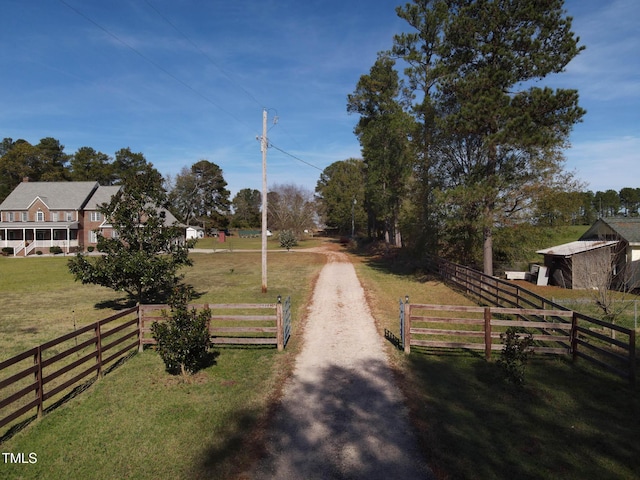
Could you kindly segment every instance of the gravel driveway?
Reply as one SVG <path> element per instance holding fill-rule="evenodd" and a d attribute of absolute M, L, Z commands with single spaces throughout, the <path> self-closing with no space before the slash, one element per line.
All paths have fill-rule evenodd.
<path fill-rule="evenodd" d="M 303 347 L 297 358 L 293 376 L 285 386 L 281 403 L 267 436 L 267 454 L 247 476 L 257 479 L 386 479 L 429 479 L 433 477 L 417 447 L 400 391 L 396 386 L 385 352 L 385 345 L 376 328 L 354 268 L 345 254 L 329 252 L 329 261 L 321 271 L 313 296 L 304 333 Z"/>

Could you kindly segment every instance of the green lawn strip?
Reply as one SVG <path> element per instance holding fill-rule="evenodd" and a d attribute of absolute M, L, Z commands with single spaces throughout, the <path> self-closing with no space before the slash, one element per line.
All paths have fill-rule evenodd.
<path fill-rule="evenodd" d="M 622 379 L 610 376 L 580 360 L 574 365 L 564 358 L 533 356 L 527 368 L 525 389 L 520 390 L 505 383 L 496 362 L 500 352 L 494 352 L 494 361 L 485 362 L 483 354 L 460 350 L 430 350 L 413 347 L 409 357 L 389 345 L 390 357 L 396 369 L 424 450 L 438 478 L 520 478 L 633 478 L 640 469 L 640 444 L 636 441 L 640 425 L 637 413 L 640 409 L 638 388 L 633 389 Z M 365 287 L 381 330 L 386 328 L 398 335 L 398 299 L 408 293 L 412 303 L 471 304 L 469 300 L 452 291 L 434 278 L 396 275 L 387 272 L 383 264 L 364 259 L 356 263 L 358 274 Z"/>
<path fill-rule="evenodd" d="M 2 443 L 2 451 L 13 452 L 37 452 L 39 462 L 34 465 L 0 465 L 0 478 L 11 478 L 78 478 L 225 478 L 255 457 L 255 443 L 247 442 L 257 435 L 282 382 L 292 367 L 294 358 L 300 346 L 301 319 L 305 312 L 315 278 L 326 259 L 320 254 L 299 253 L 269 256 L 269 293 L 261 294 L 260 253 L 234 253 L 227 255 L 193 255 L 194 267 L 186 271 L 186 280 L 201 294 L 196 303 L 274 303 L 278 294 L 292 295 L 293 335 L 285 351 L 281 354 L 271 347 L 216 348 L 216 364 L 199 373 L 187 384 L 167 375 L 159 357 L 152 350 L 133 357 L 86 391 Z M 88 287 L 71 282 L 70 293 L 77 293 Z M 100 309 L 104 317 L 112 312 Z M 24 309 L 28 311 L 26 295 Z"/>
<path fill-rule="evenodd" d="M 273 390 L 271 370 L 275 364 L 273 351 L 237 350 L 221 352 L 217 364 L 196 375 L 189 383 L 182 383 L 179 378 L 166 376 L 162 362 L 155 353 L 148 351 L 131 359 L 126 365 L 114 371 L 91 389 L 44 418 L 29 429 L 3 445 L 3 451 L 38 453 L 38 462 L 34 465 L 5 465 L 1 466 L 3 478 L 19 478 L 21 473 L 28 478 L 151 478 L 229 478 L 235 465 L 230 458 L 236 456 L 245 461 L 249 460 L 239 447 L 267 406 L 263 392 Z"/>
<path fill-rule="evenodd" d="M 224 242 L 220 242 L 219 238 L 213 237 L 198 239 L 194 248 L 199 249 L 205 249 L 215 251 L 232 250 L 260 250 L 262 241 L 260 236 L 256 237 L 240 237 L 236 234 L 226 237 Z M 322 244 L 327 239 L 320 237 L 306 237 L 298 241 L 298 245 L 293 248 L 297 250 L 301 249 L 316 247 Z M 280 246 L 280 244 L 277 233 L 267 239 L 267 250 L 286 250 Z"/>

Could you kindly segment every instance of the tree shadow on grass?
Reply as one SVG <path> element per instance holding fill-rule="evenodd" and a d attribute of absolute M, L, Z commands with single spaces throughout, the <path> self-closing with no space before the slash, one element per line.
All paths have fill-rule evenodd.
<path fill-rule="evenodd" d="M 118 298 L 98 302 L 93 306 L 97 309 L 102 310 L 110 310 L 119 311 L 134 307 L 137 303 L 136 299 L 130 296 L 123 296 Z M 152 304 L 168 304 L 170 297 L 170 293 L 162 292 L 158 294 L 149 296 L 149 297 L 145 303 Z M 203 296 L 208 292 L 202 291 L 198 291 L 194 289 L 189 285 L 187 286 L 191 288 L 190 295 L 191 300 L 197 300 Z"/>
<path fill-rule="evenodd" d="M 640 448 L 634 438 L 640 426 L 637 414 L 639 406 L 637 388 L 631 388 L 622 380 L 605 375 L 581 364 L 574 365 L 563 359 L 534 358 L 527 366 L 525 387 L 520 388 L 506 382 L 499 366 L 492 362 L 460 354 L 445 356 L 414 355 L 413 351 L 408 359 L 412 375 L 418 381 L 409 394 L 412 414 L 420 430 L 430 463 L 442 478 L 493 478 L 497 479 L 574 478 L 627 478 L 640 468 Z"/>
<path fill-rule="evenodd" d="M 136 301 L 129 297 L 120 297 L 120 298 L 101 301 L 102 302 L 98 302 L 93 306 L 97 309 L 104 310 L 110 310 L 119 311 L 134 307 L 136 305 Z"/>

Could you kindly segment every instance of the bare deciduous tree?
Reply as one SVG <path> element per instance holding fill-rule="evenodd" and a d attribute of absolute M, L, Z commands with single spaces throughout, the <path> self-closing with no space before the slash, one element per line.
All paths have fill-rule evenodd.
<path fill-rule="evenodd" d="M 302 234 L 305 230 L 314 228 L 315 224 L 316 211 L 313 192 L 293 184 L 284 184 L 282 185 L 274 185 L 268 195 L 268 222 L 269 228 L 276 230 L 290 230 L 297 235 Z"/>

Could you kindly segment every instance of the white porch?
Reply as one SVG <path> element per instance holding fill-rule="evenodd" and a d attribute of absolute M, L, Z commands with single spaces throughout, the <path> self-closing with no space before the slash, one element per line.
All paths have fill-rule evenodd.
<path fill-rule="evenodd" d="M 52 247 L 60 247 L 66 254 L 70 253 L 71 249 L 79 247 L 78 234 L 78 222 L 51 222 L 47 223 L 25 222 L 2 222 L 0 225 L 0 248 L 8 247 L 13 248 L 13 256 L 26 256 L 39 249 L 48 249 Z"/>

